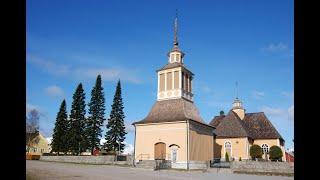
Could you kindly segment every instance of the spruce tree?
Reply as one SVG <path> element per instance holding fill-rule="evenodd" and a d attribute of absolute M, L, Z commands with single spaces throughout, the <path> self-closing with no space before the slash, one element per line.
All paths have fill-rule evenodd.
<path fill-rule="evenodd" d="M 68 137 L 68 145 L 70 149 L 72 152 L 77 154 L 78 156 L 82 152 L 86 150 L 86 144 L 87 140 L 85 134 L 84 134 L 86 121 L 85 116 L 86 112 L 85 107 L 85 94 L 81 82 L 76 89 L 75 93 L 73 95 L 73 99 L 69 122 L 70 120 L 70 127 Z"/>
<path fill-rule="evenodd" d="M 58 156 L 59 154 L 59 152 L 67 152 L 68 150 L 67 143 L 67 139 L 66 135 L 69 129 L 68 128 L 68 122 L 66 108 L 66 104 L 65 100 L 63 100 L 60 106 L 59 112 L 57 114 L 55 126 L 52 139 L 52 143 L 51 144 L 53 153 L 54 152 L 58 152 Z"/>
<path fill-rule="evenodd" d="M 88 146 L 90 149 L 92 154 L 95 148 L 100 146 L 100 139 L 102 131 L 101 128 L 105 119 L 104 116 L 105 112 L 105 100 L 104 95 L 101 78 L 101 75 L 98 75 L 96 81 L 95 85 L 92 90 L 91 93 L 91 99 L 89 105 L 88 103 L 89 109 L 89 114 L 90 114 L 87 120 L 86 135 L 88 139 Z"/>
<path fill-rule="evenodd" d="M 108 120 L 107 127 L 107 131 L 105 137 L 106 141 L 105 146 L 107 150 L 119 151 L 121 152 L 124 150 L 125 144 L 123 143 L 125 139 L 126 132 L 125 131 L 125 127 L 124 120 L 125 116 L 123 110 L 123 104 L 121 94 L 121 88 L 120 79 L 117 84 L 116 90 L 113 101 L 112 108 L 109 119 Z M 119 144 L 120 146 L 120 151 L 119 148 Z"/>

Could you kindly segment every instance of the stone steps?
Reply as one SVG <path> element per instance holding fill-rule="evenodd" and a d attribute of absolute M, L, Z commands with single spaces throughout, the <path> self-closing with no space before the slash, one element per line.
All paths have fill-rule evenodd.
<path fill-rule="evenodd" d="M 137 168 L 150 169 L 154 169 L 156 165 L 156 161 L 152 160 L 145 160 L 137 162 L 136 167 Z"/>

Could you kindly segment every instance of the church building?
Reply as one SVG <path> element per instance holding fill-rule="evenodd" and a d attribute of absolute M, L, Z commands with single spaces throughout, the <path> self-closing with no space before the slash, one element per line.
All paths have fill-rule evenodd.
<path fill-rule="evenodd" d="M 192 87 L 194 76 L 193 72 L 187 68 L 184 62 L 184 58 L 185 54 L 180 50 L 177 35 L 178 26 L 176 17 L 174 24 L 174 36 L 173 47 L 168 54 L 168 63 L 157 71 L 157 99 L 153 105 L 148 115 L 143 119 L 133 123 L 135 129 L 134 152 L 134 160 L 139 164 L 144 164 L 140 162 L 155 162 L 155 160 L 166 160 L 171 163 L 172 168 L 192 169 L 197 167 L 197 163 L 203 163 L 218 158 L 224 161 L 226 152 L 232 160 L 246 160 L 251 159 L 249 151 L 251 146 L 255 144 L 259 145 L 262 149 L 264 153 L 263 158 L 268 159 L 269 148 L 274 145 L 279 146 L 285 155 L 284 144 L 284 140 L 263 112 L 250 113 L 246 113 L 238 97 L 234 100 L 232 109 L 226 115 L 222 114 L 214 117 L 212 121 L 208 124 L 202 119 L 198 110 L 193 101 L 193 89 Z M 282 160 L 285 161 L 284 155 Z"/>
<path fill-rule="evenodd" d="M 259 145 L 262 149 L 264 154 L 262 158 L 268 159 L 268 153 L 271 146 L 275 145 L 280 147 L 284 155 L 285 153 L 284 140 L 263 112 L 250 113 L 246 113 L 241 101 L 237 97 L 233 103 L 233 108 L 229 111 L 227 115 L 221 114 L 219 116 L 215 116 L 209 125 L 216 127 L 215 132 L 216 136 L 215 143 L 215 148 L 214 157 L 217 158 L 225 159 L 225 154 L 228 153 L 228 156 L 235 160 L 243 160 L 250 159 L 250 155 L 249 153 L 250 147 L 254 144 Z M 283 156 L 282 160 L 285 161 L 285 156 Z"/>
<path fill-rule="evenodd" d="M 157 160 L 170 160 L 172 168 L 177 168 L 190 169 L 196 162 L 203 161 L 201 162 L 212 160 L 214 153 L 214 127 L 205 123 L 201 117 L 198 110 L 193 101 L 193 96 L 192 85 L 194 74 L 184 65 L 184 58 L 185 54 L 180 50 L 179 46 L 177 32 L 178 29 L 176 17 L 174 25 L 174 40 L 173 47 L 168 54 L 168 63 L 163 67 L 157 71 L 158 83 L 157 99 L 147 116 L 140 121 L 132 123 L 135 127 L 135 148 L 134 157 L 135 161 Z"/>

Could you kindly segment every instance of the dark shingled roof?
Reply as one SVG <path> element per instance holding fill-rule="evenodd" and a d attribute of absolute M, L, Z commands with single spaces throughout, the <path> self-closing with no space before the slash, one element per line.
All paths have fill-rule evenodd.
<path fill-rule="evenodd" d="M 254 139 L 274 138 L 279 139 L 277 138 L 283 139 L 281 136 L 263 112 L 260 112 L 256 113 L 246 113 L 244 118 L 243 120 L 245 123 L 247 131 L 249 132 Z"/>
<path fill-rule="evenodd" d="M 140 121 L 132 123 L 135 124 L 158 123 L 163 122 L 171 122 L 180 121 L 191 120 L 204 124 L 208 126 L 209 125 L 205 123 L 200 116 L 199 112 L 195 105 L 191 102 L 182 98 L 178 99 L 173 99 L 160 101 L 156 101 L 151 110 L 147 116 L 147 117 Z"/>
<path fill-rule="evenodd" d="M 214 118 L 210 123 L 212 126 L 217 127 L 217 126 L 225 116 L 226 115 L 221 115 L 219 116 L 215 116 Z"/>
<path fill-rule="evenodd" d="M 181 67 L 187 71 L 191 74 L 194 75 L 191 71 L 187 69 L 185 65 L 183 63 L 175 62 L 173 63 L 169 63 L 165 65 L 165 66 L 158 70 L 157 71 L 168 69 L 179 67 Z"/>
<path fill-rule="evenodd" d="M 216 127 L 215 134 L 219 137 L 249 137 L 249 135 L 246 130 L 244 125 L 240 118 L 237 115 L 237 114 L 232 111 L 228 111 L 230 112 L 225 116 L 222 118 L 216 118 L 216 119 L 221 122 L 219 123 L 214 127 Z M 213 124 L 214 123 L 210 124 L 213 125 Z"/>
<path fill-rule="evenodd" d="M 253 113 L 246 113 L 243 120 L 240 119 L 236 113 L 231 110 L 227 115 L 215 116 L 213 120 L 209 124 L 216 127 L 215 134 L 219 137 L 248 137 L 254 139 L 283 139 L 281 136 L 265 115 L 263 112 Z"/>

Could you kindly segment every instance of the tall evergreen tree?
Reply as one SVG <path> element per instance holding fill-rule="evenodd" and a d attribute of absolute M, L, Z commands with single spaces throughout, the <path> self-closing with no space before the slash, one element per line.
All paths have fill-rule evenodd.
<path fill-rule="evenodd" d="M 110 150 L 119 151 L 119 145 L 121 153 L 124 150 L 125 144 L 123 143 L 125 139 L 126 132 L 125 131 L 125 127 L 124 120 L 125 116 L 123 110 L 123 104 L 121 94 L 121 88 L 120 79 L 117 84 L 116 90 L 113 101 L 112 108 L 109 119 L 108 118 L 107 129 L 108 129 L 105 136 L 106 141 L 105 146 L 107 150 Z"/>
<path fill-rule="evenodd" d="M 59 152 L 68 152 L 67 139 L 66 135 L 69 129 L 68 127 L 69 123 L 67 117 L 66 105 L 66 101 L 64 100 L 63 100 L 60 106 L 59 112 L 57 114 L 55 126 L 53 134 L 51 146 L 52 146 L 52 151 L 54 152 L 58 152 L 58 156 L 59 154 Z"/>
<path fill-rule="evenodd" d="M 73 95 L 72 109 L 71 107 L 70 120 L 69 118 L 70 123 L 70 127 L 68 135 L 68 145 L 70 149 L 72 152 L 77 154 L 78 155 L 82 152 L 86 150 L 86 144 L 87 140 L 85 134 L 84 135 L 85 127 L 85 116 L 86 112 L 85 107 L 85 94 L 81 82 Z"/>
<path fill-rule="evenodd" d="M 90 114 L 87 120 L 86 135 L 88 139 L 88 146 L 90 149 L 92 154 L 96 147 L 99 147 L 100 143 L 100 139 L 102 131 L 101 127 L 103 126 L 105 112 L 105 100 L 104 95 L 101 78 L 101 75 L 98 75 L 96 81 L 95 85 L 92 90 L 91 93 L 91 99 L 89 105 L 88 103 L 89 109 L 89 114 Z"/>

